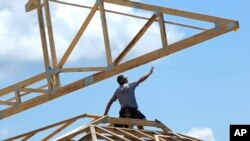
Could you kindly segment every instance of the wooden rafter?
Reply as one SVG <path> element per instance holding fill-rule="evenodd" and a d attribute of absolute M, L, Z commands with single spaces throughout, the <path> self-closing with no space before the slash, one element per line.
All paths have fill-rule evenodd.
<path fill-rule="evenodd" d="M 132 17 L 138 19 L 149 20 L 149 18 L 147 17 L 135 15 L 121 12 L 110 10 L 105 10 L 105 12 L 110 13 L 116 14 L 124 16 Z M 194 26 L 181 23 L 166 21 L 163 22 L 166 24 L 168 24 L 180 26 L 194 29 L 199 30 L 207 30 L 207 29 L 199 27 Z M 58 3 L 68 5 L 77 7 L 81 8 L 92 9 L 92 7 L 90 6 L 81 5 L 77 4 L 73 4 L 71 3 L 65 2 L 58 0 L 49 0 L 56 3 Z"/>
<path fill-rule="evenodd" d="M 52 62 L 52 67 L 55 68 L 56 68 L 57 64 L 57 58 L 55 46 L 54 39 L 52 24 L 50 11 L 49 0 L 44 0 L 44 3 L 46 18 L 47 29 L 48 33 L 50 50 L 51 54 Z M 60 86 L 61 85 L 60 81 L 59 74 L 54 74 L 56 75 L 52 76 L 52 81 L 51 79 L 52 83 L 56 86 Z"/>
<path fill-rule="evenodd" d="M 42 9 L 41 0 L 37 0 L 37 10 L 39 25 L 42 46 L 43 52 L 44 63 L 46 72 L 47 72 L 47 79 L 46 77 L 47 81 L 49 90 L 52 90 L 53 88 L 53 84 L 51 75 L 48 75 L 48 72 L 50 68 L 50 64 L 49 55 L 47 44 L 45 28 L 44 19 Z"/>
<path fill-rule="evenodd" d="M 98 3 L 96 3 L 85 20 L 78 32 L 73 40 L 65 53 L 57 66 L 59 68 L 63 67 L 63 66 L 72 52 L 75 47 L 81 36 L 84 32 L 91 20 L 96 12 L 98 7 Z"/>
<path fill-rule="evenodd" d="M 26 3 L 25 8 L 27 13 L 28 12 L 35 9 L 37 6 L 37 0 L 30 0 Z"/>
<path fill-rule="evenodd" d="M 105 10 L 103 0 L 102 0 L 99 2 L 99 6 L 101 18 L 102 24 L 103 34 L 105 46 L 107 59 L 108 65 L 111 65 L 112 63 L 112 56 L 110 46 L 109 36 L 108 29 L 107 25 L 106 18 Z"/>
<path fill-rule="evenodd" d="M 29 11 L 37 9 L 41 38 L 44 59 L 44 63 L 46 72 L 40 74 L 0 90 L 0 105 L 8 106 L 0 111 L 0 119 L 8 117 L 23 111 L 39 105 L 77 90 L 88 86 L 123 72 L 155 60 L 169 55 L 197 44 L 216 37 L 228 32 L 238 29 L 239 25 L 237 21 L 201 14 L 174 9 L 135 2 L 131 1 L 117 0 L 102 0 L 98 1 L 91 7 L 72 4 L 57 0 L 29 0 L 26 5 L 26 10 Z M 49 3 L 52 1 L 58 4 L 65 4 L 78 7 L 91 9 L 88 15 L 64 54 L 61 59 L 57 62 L 53 31 L 52 27 Z M 93 17 L 98 10 L 101 16 L 100 19 L 103 32 L 103 38 L 106 52 L 107 66 L 100 66 L 90 67 L 84 66 L 69 68 L 64 68 L 64 65 L 67 61 L 75 47 L 87 28 Z M 107 12 L 123 16 L 127 16 L 148 21 L 129 43 L 115 60 L 113 60 L 110 45 L 111 40 L 109 40 L 108 23 L 106 17 Z M 161 35 L 162 47 L 127 61 L 124 61 L 124 57 L 129 53 L 134 46 L 148 29 L 154 22 L 157 22 L 159 26 L 159 30 Z M 189 28 L 201 30 L 201 32 L 195 35 L 171 44 L 167 43 L 167 32 L 166 23 Z M 200 27 L 167 21 L 164 17 L 166 15 L 172 15 L 178 17 L 182 17 L 214 24 L 214 27 L 207 29 Z M 119 12 L 105 9 L 104 4 L 109 3 L 120 6 L 130 7 L 134 9 L 139 9 L 153 13 L 151 17 L 146 17 Z M 60 74 L 62 73 L 87 72 L 93 72 L 93 74 L 76 81 L 73 81 L 66 85 L 61 85 L 61 79 Z M 36 94 L 38 93 L 42 94 L 28 99 L 22 99 L 23 96 Z M 38 83 L 42 85 L 35 88 L 31 88 L 32 85 Z M 3 100 L 2 97 L 7 95 L 11 95 L 8 100 Z M 43 7 L 45 10 L 45 18 L 43 15 Z M 97 138 L 103 136 L 97 134 Z M 50 48 L 50 55 L 48 52 L 48 48 Z M 44 26 L 46 22 L 47 26 Z M 45 32 L 46 28 L 48 32 Z"/>
<path fill-rule="evenodd" d="M 114 64 L 115 66 L 119 64 L 124 58 L 133 47 L 137 42 L 143 35 L 154 21 L 156 20 L 157 16 L 155 13 L 154 15 L 152 15 L 150 19 L 148 21 L 137 34 L 133 39 L 122 52 L 117 58 L 114 62 Z"/>
<path fill-rule="evenodd" d="M 61 122 L 55 123 L 51 125 L 25 133 L 24 134 L 9 138 L 3 141 L 15 141 L 24 138 L 32 140 L 32 137 L 35 137 L 35 135 L 44 132 L 46 137 L 40 140 L 45 140 L 52 139 L 57 141 L 70 140 L 77 140 L 77 135 L 80 141 L 84 139 L 96 141 L 99 139 L 104 139 L 110 141 L 119 140 L 124 141 L 128 141 L 132 140 L 139 141 L 149 140 L 156 141 L 165 141 L 173 138 L 180 141 L 201 141 L 201 140 L 191 137 L 173 132 L 172 130 L 166 131 L 162 128 L 158 126 L 158 122 L 154 121 L 145 120 L 131 119 L 117 118 L 105 116 L 100 116 L 84 114 Z M 73 124 L 79 120 L 87 118 L 91 118 L 95 117 L 93 121 L 89 123 L 71 131 L 63 135 L 58 136 L 60 132 L 61 134 L 69 125 Z M 143 126 L 146 128 L 151 126 L 152 130 L 144 129 L 146 130 L 140 130 L 133 128 L 124 128 L 111 126 L 109 125 L 113 125 L 113 121 L 117 124 L 122 124 L 126 123 L 133 126 Z M 49 130 L 55 127 L 58 128 L 55 130 Z"/>

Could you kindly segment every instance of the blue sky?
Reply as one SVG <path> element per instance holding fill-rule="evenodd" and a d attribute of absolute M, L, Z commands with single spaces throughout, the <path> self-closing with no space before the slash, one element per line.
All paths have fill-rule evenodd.
<path fill-rule="evenodd" d="M 249 27 L 249 8 L 250 2 L 245 0 L 233 1 L 218 1 L 214 0 L 206 1 L 196 1 L 192 0 L 186 1 L 174 0 L 176 1 L 158 0 L 141 0 L 141 2 L 210 15 L 236 20 L 240 22 L 240 29 L 236 32 L 231 32 L 161 59 L 123 73 L 128 76 L 130 81 L 134 81 L 149 71 L 150 67 L 154 66 L 155 70 L 151 77 L 143 83 L 136 89 L 137 99 L 141 111 L 151 120 L 158 119 L 164 123 L 176 132 L 191 134 L 209 141 L 224 141 L 229 140 L 229 124 L 250 124 L 249 102 L 250 86 L 250 49 L 248 44 L 250 28 Z M 36 12 L 24 13 L 24 5 L 27 0 L 14 1 L 16 0 L 1 0 L 0 5 L 0 68 L 1 72 L 0 77 L 0 87 L 1 89 L 7 86 L 28 78 L 44 71 L 36 14 Z M 108 101 L 117 87 L 116 76 L 103 81 L 65 96 L 15 115 L 0 121 L 0 140 L 42 127 L 43 126 L 85 113 L 96 114 L 100 115 L 104 113 L 105 107 Z M 76 54 L 71 60 L 71 64 L 78 65 L 82 65 L 79 63 L 91 63 L 97 60 L 103 60 L 103 56 L 97 53 L 91 55 L 84 53 L 77 56 Z M 68 41 L 75 33 L 64 35 L 67 37 L 61 37 L 63 33 L 67 33 L 67 31 L 76 31 L 79 25 L 77 23 L 74 27 L 68 27 L 66 31 L 61 31 L 59 27 L 55 27 L 56 41 L 57 45 L 63 48 Z M 123 34 L 115 29 L 110 29 L 115 32 L 111 35 L 115 45 L 123 45 L 133 37 L 124 30 Z M 170 27 L 173 42 L 182 38 L 192 32 L 182 28 L 174 27 Z M 72 24 L 72 20 L 64 17 L 70 17 L 70 13 L 65 14 L 63 9 L 57 9 L 54 15 L 55 19 L 55 23 L 62 20 L 66 20 L 65 25 Z M 135 28 L 133 22 L 128 20 L 124 23 L 124 19 L 113 19 L 110 16 L 110 20 L 115 22 L 121 20 L 123 23 L 114 23 L 114 27 L 120 24 L 129 28 Z M 158 40 L 146 40 L 158 33 L 152 32 L 146 34 L 145 41 L 147 46 L 158 44 Z M 66 74 L 64 83 L 69 83 L 73 79 L 82 78 L 83 74 L 71 75 Z M 118 116 L 119 106 L 118 101 L 112 107 L 109 112 L 110 116 Z M 90 45 L 94 43 L 93 39 L 88 38 L 80 44 Z M 134 50 L 131 55 L 132 57 L 142 53 L 139 45 L 138 50 Z M 124 37 L 124 42 L 119 40 Z M 139 22 L 138 26 L 144 24 Z M 89 35 L 94 34 L 89 31 Z M 29 40 L 33 41 L 32 45 Z"/>

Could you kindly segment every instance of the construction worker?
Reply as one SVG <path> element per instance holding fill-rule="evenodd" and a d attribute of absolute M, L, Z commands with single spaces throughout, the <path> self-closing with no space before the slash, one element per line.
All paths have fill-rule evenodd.
<path fill-rule="evenodd" d="M 119 83 L 120 87 L 117 88 L 113 96 L 108 103 L 106 107 L 104 115 L 107 115 L 111 106 L 115 100 L 116 101 L 118 99 L 121 106 L 121 109 L 119 113 L 121 118 L 127 118 L 142 119 L 146 119 L 146 118 L 138 109 L 138 107 L 135 95 L 135 89 L 139 84 L 145 80 L 153 73 L 154 67 L 152 67 L 149 72 L 138 80 L 134 82 L 130 83 L 128 83 L 128 78 L 123 75 L 119 75 L 117 78 L 117 82 Z M 141 128 L 143 127 L 139 127 L 137 128 Z"/>

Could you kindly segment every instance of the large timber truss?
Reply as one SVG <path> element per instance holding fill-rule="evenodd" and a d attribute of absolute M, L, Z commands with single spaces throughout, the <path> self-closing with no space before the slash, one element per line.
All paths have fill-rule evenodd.
<path fill-rule="evenodd" d="M 95 4 L 91 7 L 64 2 L 63 0 L 29 0 L 26 5 L 26 11 L 31 11 L 37 9 L 42 45 L 45 69 L 45 72 L 0 90 L 0 119 L 8 117 L 23 111 L 39 105 L 77 90 L 88 86 L 128 70 L 163 57 L 174 53 L 228 32 L 239 29 L 239 25 L 237 21 L 221 18 L 190 12 L 151 5 L 125 0 L 97 0 Z M 64 65 L 88 26 L 96 12 L 100 12 L 100 19 L 103 32 L 103 37 L 107 61 L 107 66 L 88 67 L 84 66 L 79 68 L 66 68 Z M 59 4 L 63 4 L 90 9 L 89 13 L 85 20 L 64 54 L 61 59 L 57 62 L 56 48 L 54 40 L 51 18 L 50 7 L 51 2 Z M 110 45 L 110 41 L 107 22 L 106 19 L 106 13 L 111 13 L 123 16 L 128 16 L 133 18 L 146 20 L 146 23 L 118 56 L 118 57 L 113 60 Z M 159 31 L 162 43 L 162 47 L 153 51 L 127 61 L 124 59 L 131 50 L 153 23 L 159 23 Z M 201 30 L 202 32 L 169 45 L 168 41 L 168 37 L 165 26 L 168 24 Z M 189 25 L 164 20 L 164 15 L 168 15 L 206 22 L 214 25 L 212 28 L 206 29 Z M 146 17 L 119 12 L 105 9 L 105 3 L 128 7 L 145 11 L 149 11 L 153 13 L 151 17 Z M 90 72 L 94 73 L 77 81 L 73 81 L 66 85 L 61 85 L 62 79 L 59 74 L 66 73 L 83 72 Z M 38 82 L 39 86 L 34 87 Z"/>
<path fill-rule="evenodd" d="M 106 116 L 101 116 L 84 114 L 79 116 L 69 119 L 38 129 L 4 140 L 5 141 L 13 141 L 24 140 L 22 141 L 31 140 L 36 140 L 34 137 L 44 132 L 46 133 L 47 134 L 43 134 L 43 138 L 38 139 L 44 141 L 50 140 L 61 141 L 95 141 L 99 140 L 114 141 L 202 141 L 202 140 L 187 136 L 179 133 L 175 133 L 165 125 L 158 120 L 153 121 L 147 120 L 132 119 L 122 118 L 117 118 Z M 77 128 L 69 132 L 63 133 L 69 126 L 80 120 L 86 119 L 87 118 L 93 120 L 86 125 Z M 128 125 L 130 128 L 124 128 L 113 126 L 118 124 L 119 125 Z M 140 130 L 134 126 L 142 126 L 145 128 Z M 46 132 L 45 131 L 50 131 Z"/>

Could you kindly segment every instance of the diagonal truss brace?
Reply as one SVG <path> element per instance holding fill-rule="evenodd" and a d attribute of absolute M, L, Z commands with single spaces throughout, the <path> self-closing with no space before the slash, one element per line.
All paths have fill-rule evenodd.
<path fill-rule="evenodd" d="M 120 73 L 134 68 L 144 64 L 169 55 L 197 44 L 216 37 L 239 28 L 238 20 L 237 21 L 190 12 L 145 4 L 136 2 L 120 0 L 99 0 L 91 7 L 82 6 L 59 1 L 60 0 L 43 0 L 29 0 L 26 5 L 26 10 L 29 11 L 37 9 L 41 34 L 41 38 L 43 43 L 44 62 L 45 64 L 46 72 L 40 74 L 0 90 L 0 106 L 3 105 L 8 107 L 0 111 L 0 119 L 8 117 L 23 111 L 47 102 L 54 99 L 65 95 L 77 90 L 96 83 Z M 73 68 L 65 68 L 64 65 L 73 50 L 89 24 L 96 11 L 100 11 L 103 31 L 103 35 L 106 52 L 107 62 L 107 66 Z M 56 53 L 54 48 L 52 27 L 49 6 L 49 2 L 52 2 L 92 9 L 83 23 L 72 42 L 71 42 L 68 49 L 58 63 L 57 62 Z M 119 15 L 128 16 L 135 18 L 139 18 L 147 20 L 146 24 L 142 28 L 125 48 L 119 56 L 113 60 L 111 56 L 110 44 L 108 31 L 105 13 L 109 12 L 114 13 Z M 170 15 L 213 23 L 215 25 L 210 29 L 202 29 L 202 32 L 172 44 L 168 44 L 165 23 L 173 23 L 164 20 L 164 15 Z M 128 61 L 123 62 L 125 57 L 148 29 L 154 22 L 158 22 L 161 35 L 162 44 L 162 48 L 153 51 L 134 58 Z M 105 3 L 109 3 L 143 10 L 153 12 L 151 18 L 144 18 L 134 15 L 113 11 L 105 9 Z M 86 70 L 94 73 L 86 77 L 63 86 L 60 83 L 60 74 L 67 72 L 85 72 Z M 45 32 L 44 19 L 46 20 L 48 26 L 49 42 L 50 43 L 47 47 L 47 40 Z M 27 100 L 23 100 L 23 96 L 37 94 L 39 94 Z M 31 88 L 31 85 L 45 81 L 45 83 L 35 88 Z M 2 97 L 9 95 L 13 95 L 14 92 L 14 97 L 3 100 Z M 49 56 L 47 48 L 51 48 L 52 56 Z M 45 8 L 46 17 L 44 18 L 43 12 L 41 11 Z M 184 26 L 186 27 L 194 28 L 193 26 Z M 174 24 L 176 25 L 183 26 L 183 24 Z"/>

